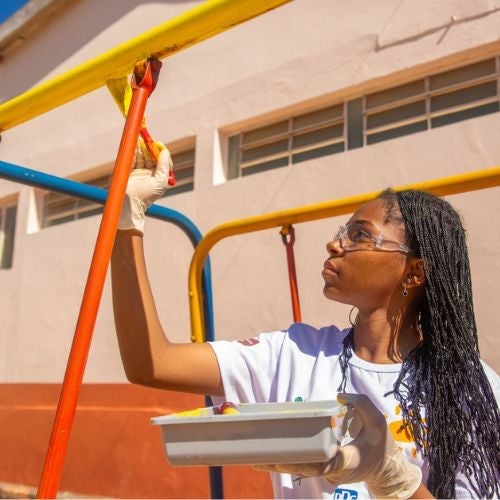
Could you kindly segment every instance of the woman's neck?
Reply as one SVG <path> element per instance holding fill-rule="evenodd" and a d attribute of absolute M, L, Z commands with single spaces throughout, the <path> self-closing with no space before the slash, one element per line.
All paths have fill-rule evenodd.
<path fill-rule="evenodd" d="M 356 319 L 354 330 L 354 351 L 358 357 L 366 361 L 382 364 L 401 363 L 415 347 L 421 342 L 422 338 L 416 316 L 407 314 L 403 317 L 401 313 L 392 317 L 385 311 L 375 311 L 367 314 L 359 313 Z"/>

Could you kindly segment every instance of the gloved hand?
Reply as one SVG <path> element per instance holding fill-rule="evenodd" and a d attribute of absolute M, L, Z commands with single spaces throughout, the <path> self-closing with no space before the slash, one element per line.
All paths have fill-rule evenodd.
<path fill-rule="evenodd" d="M 349 434 L 354 438 L 350 443 L 340 447 L 337 453 L 329 462 L 321 463 L 289 464 L 265 466 L 257 466 L 258 469 L 292 474 L 306 477 L 323 476 L 331 483 L 335 485 L 361 482 L 365 482 L 370 492 L 379 498 L 409 498 L 420 485 L 422 478 L 422 473 L 419 467 L 407 461 L 402 451 L 396 445 L 389 430 L 384 416 L 373 404 L 367 396 L 355 394 L 339 394 L 337 399 L 343 404 L 352 406 L 361 419 L 362 426 L 359 425 L 359 420 L 353 420 L 349 429 Z"/>
<path fill-rule="evenodd" d="M 135 229 L 143 233 L 144 227 L 145 212 L 149 206 L 163 195 L 168 186 L 169 171 L 173 166 L 170 154 L 165 145 L 159 142 L 154 142 L 160 152 L 157 164 L 147 150 L 143 140 L 139 138 L 135 153 L 134 164 L 129 178 L 124 202 L 119 222 L 118 229 L 122 230 L 129 229 Z"/>

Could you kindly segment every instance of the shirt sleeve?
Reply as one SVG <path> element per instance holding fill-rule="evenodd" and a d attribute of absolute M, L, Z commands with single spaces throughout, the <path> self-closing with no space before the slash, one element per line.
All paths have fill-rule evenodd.
<path fill-rule="evenodd" d="M 224 400 L 236 403 L 252 403 L 269 402 L 278 367 L 278 361 L 286 333 L 282 331 L 264 333 L 252 338 L 240 341 L 215 341 L 210 343 L 216 355 L 219 365 L 224 391 Z M 220 398 L 212 397 L 215 405 L 220 403 Z"/>

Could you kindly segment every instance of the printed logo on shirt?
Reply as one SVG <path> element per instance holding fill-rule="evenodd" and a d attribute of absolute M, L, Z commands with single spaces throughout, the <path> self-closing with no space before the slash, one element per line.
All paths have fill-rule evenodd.
<path fill-rule="evenodd" d="M 333 500 L 356 500 L 358 497 L 358 492 L 354 490 L 339 488 L 338 488 L 334 491 L 333 496 Z"/>
<path fill-rule="evenodd" d="M 259 343 L 259 340 L 256 338 L 248 338 L 250 339 L 239 340 L 238 342 L 245 346 L 253 346 Z"/>

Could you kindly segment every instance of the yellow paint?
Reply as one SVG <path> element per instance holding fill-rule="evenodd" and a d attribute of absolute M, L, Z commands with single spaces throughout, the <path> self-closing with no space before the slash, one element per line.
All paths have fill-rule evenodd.
<path fill-rule="evenodd" d="M 381 192 L 378 191 L 340 199 L 262 215 L 225 223 L 216 227 L 207 233 L 198 244 L 192 258 L 189 271 L 189 290 L 191 325 L 192 333 L 191 338 L 193 342 L 203 342 L 205 337 L 203 313 L 202 278 L 203 265 L 210 250 L 216 243 L 222 239 L 230 236 L 279 227 L 352 213 L 362 204 L 378 196 Z M 493 167 L 488 169 L 480 170 L 398 187 L 396 190 L 411 189 L 425 190 L 441 196 L 487 188 L 496 186 L 500 186 L 500 167 Z"/>
<path fill-rule="evenodd" d="M 406 442 L 410 443 L 415 441 L 412 433 L 407 429 L 402 429 L 402 422 L 403 421 L 400 420 L 389 423 L 388 426 L 396 442 Z"/>
<path fill-rule="evenodd" d="M 108 81 L 122 78 L 132 73 L 136 62 L 153 57 L 162 59 L 178 52 L 287 3 L 292 0 L 209 0 L 192 9 L 80 65 L 65 73 L 43 83 L 0 105 L 0 132 L 4 131 L 29 120 L 59 106 L 104 86 Z"/>
<path fill-rule="evenodd" d="M 227 407 L 223 409 L 222 414 L 225 415 L 240 414 L 240 412 L 234 408 L 230 407 Z"/>
<path fill-rule="evenodd" d="M 122 114 L 125 118 L 127 116 L 133 92 L 127 77 L 122 78 L 109 80 L 105 83 L 114 100 Z"/>
<path fill-rule="evenodd" d="M 197 409 L 188 410 L 180 412 L 174 413 L 173 416 L 182 418 L 187 417 L 205 416 L 209 416 L 209 412 L 208 412 L 207 408 L 195 408 Z"/>

